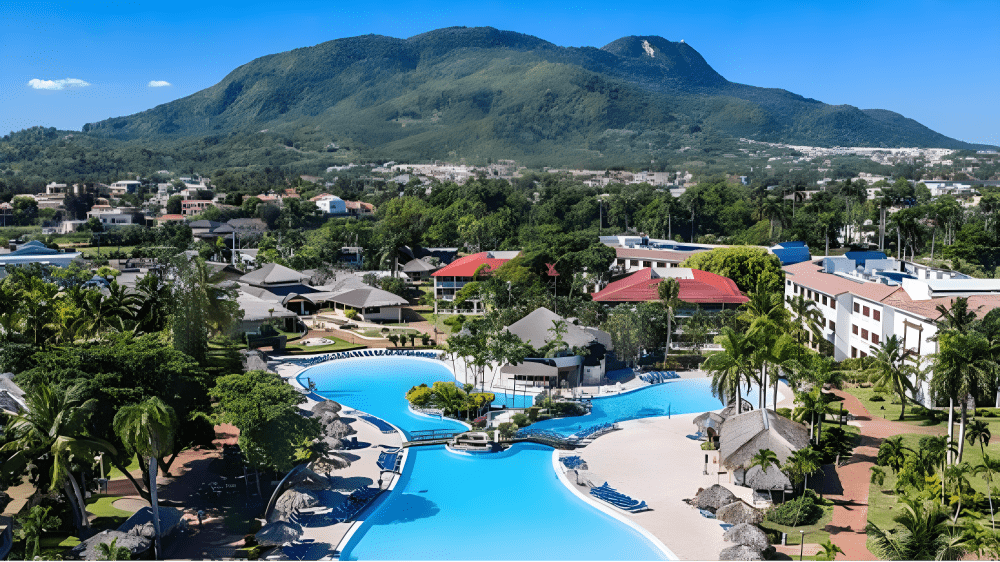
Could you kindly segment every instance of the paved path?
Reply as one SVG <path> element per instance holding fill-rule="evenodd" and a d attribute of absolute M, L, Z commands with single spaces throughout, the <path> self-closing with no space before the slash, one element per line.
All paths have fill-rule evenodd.
<path fill-rule="evenodd" d="M 853 414 L 861 434 L 860 444 L 845 465 L 835 469 L 842 488 L 838 493 L 827 493 L 826 497 L 837 502 L 835 506 L 832 521 L 825 529 L 831 533 L 831 541 L 845 552 L 838 555 L 838 559 L 849 560 L 878 560 L 866 547 L 867 535 L 865 529 L 867 524 L 868 497 L 870 482 L 870 472 L 874 464 L 880 444 L 887 437 L 910 433 L 940 435 L 944 433 L 944 428 L 917 426 L 873 416 L 858 398 L 844 391 L 834 390 L 834 394 L 843 398 L 844 408 Z"/>

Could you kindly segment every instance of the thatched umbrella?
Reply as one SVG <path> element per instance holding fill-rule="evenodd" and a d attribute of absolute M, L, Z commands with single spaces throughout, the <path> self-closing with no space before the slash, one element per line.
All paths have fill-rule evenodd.
<path fill-rule="evenodd" d="M 695 498 L 695 505 L 700 509 L 704 509 L 714 513 L 721 507 L 732 503 L 738 499 L 735 494 L 723 486 L 716 484 L 707 489 L 700 492 Z"/>
<path fill-rule="evenodd" d="M 746 471 L 744 478 L 745 485 L 754 490 L 781 491 L 792 487 L 792 484 L 788 476 L 775 466 L 770 466 L 765 472 L 759 465 L 755 465 Z"/>
<path fill-rule="evenodd" d="M 737 525 L 743 523 L 758 524 L 764 520 L 764 512 L 755 508 L 740 499 L 735 502 L 726 505 L 718 509 L 716 513 L 716 518 L 723 522 Z"/>
<path fill-rule="evenodd" d="M 321 414 L 326 413 L 337 414 L 341 411 L 342 407 L 339 403 L 331 400 L 325 400 L 314 405 L 311 409 L 312 412 L 316 414 Z"/>
<path fill-rule="evenodd" d="M 341 439 L 356 432 L 351 426 L 338 419 L 324 426 L 324 434 L 330 437 Z"/>
<path fill-rule="evenodd" d="M 322 476 L 315 471 L 307 468 L 303 468 L 296 472 L 294 476 L 288 483 L 289 487 L 297 489 L 322 490 L 329 488 L 329 483 L 326 478 Z"/>
<path fill-rule="evenodd" d="M 269 518 L 270 521 L 283 520 L 288 520 L 293 512 L 299 509 L 313 507 L 320 505 L 321 501 L 318 495 L 314 490 L 297 488 L 291 488 L 284 491 L 276 502 L 273 510 Z"/>
<path fill-rule="evenodd" d="M 767 536 L 760 528 L 750 524 L 742 523 L 729 528 L 724 534 L 722 538 L 726 541 L 735 543 L 741 545 L 752 547 L 759 552 L 770 546 Z"/>
<path fill-rule="evenodd" d="M 312 470 L 318 473 L 328 474 L 333 471 L 345 469 L 351 466 L 351 462 L 342 456 L 334 453 L 330 453 L 323 457 L 314 460 L 311 465 Z"/>
<path fill-rule="evenodd" d="M 746 545 L 738 545 L 721 550 L 719 557 L 720 560 L 729 561 L 760 561 L 764 560 L 762 552 Z"/>
<path fill-rule="evenodd" d="M 279 520 L 265 525 L 255 535 L 259 544 L 266 545 L 281 545 L 299 539 L 303 532 L 302 527 L 297 524 Z"/>

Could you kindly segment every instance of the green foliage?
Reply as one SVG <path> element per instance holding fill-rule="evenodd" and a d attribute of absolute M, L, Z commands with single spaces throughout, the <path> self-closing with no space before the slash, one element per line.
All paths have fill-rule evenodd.
<path fill-rule="evenodd" d="M 802 496 L 793 499 L 767 510 L 766 520 L 782 525 L 793 526 L 811 525 L 822 517 L 823 511 L 815 495 L 811 490 L 807 490 Z"/>
<path fill-rule="evenodd" d="M 528 416 L 522 413 L 517 413 L 519 414 L 515 414 L 511 417 L 511 421 L 519 428 L 528 426 L 531 422 Z"/>
<path fill-rule="evenodd" d="M 758 287 L 758 283 L 762 283 L 765 290 L 773 292 L 783 292 L 784 275 L 777 257 L 763 249 L 747 247 L 734 247 L 730 248 L 719 248 L 693 255 L 682 263 L 680 267 L 688 267 L 711 272 L 732 279 L 742 291 L 751 291 Z"/>
<path fill-rule="evenodd" d="M 345 313 L 345 317 L 351 320 L 358 318 L 359 314 L 355 309 L 351 308 L 346 310 L 345 309 L 344 315 Z"/>
<path fill-rule="evenodd" d="M 49 513 L 53 508 L 37 505 L 30 508 L 28 512 L 18 518 L 20 527 L 17 533 L 19 539 L 25 542 L 25 560 L 33 560 L 41 555 L 41 540 L 43 532 L 56 530 L 62 524 L 58 517 Z"/>
<path fill-rule="evenodd" d="M 498 430 L 502 438 L 508 439 L 513 438 L 518 428 L 517 424 L 510 422 L 504 422 L 498 425 Z"/>

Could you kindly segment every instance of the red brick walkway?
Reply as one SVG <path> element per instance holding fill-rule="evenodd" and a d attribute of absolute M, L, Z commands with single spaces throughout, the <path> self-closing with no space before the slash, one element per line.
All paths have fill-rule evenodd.
<path fill-rule="evenodd" d="M 847 463 L 836 470 L 843 489 L 843 494 L 827 494 L 827 498 L 836 501 L 832 521 L 826 529 L 831 532 L 831 541 L 845 552 L 837 557 L 843 560 L 878 560 L 866 547 L 867 535 L 865 531 L 867 524 L 868 497 L 870 482 L 870 471 L 874 464 L 880 444 L 887 437 L 903 434 L 922 433 L 932 435 L 944 434 L 943 428 L 917 426 L 889 420 L 871 415 L 859 399 L 846 392 L 837 390 L 833 392 L 844 399 L 843 405 L 859 422 L 861 437 L 860 443 Z"/>

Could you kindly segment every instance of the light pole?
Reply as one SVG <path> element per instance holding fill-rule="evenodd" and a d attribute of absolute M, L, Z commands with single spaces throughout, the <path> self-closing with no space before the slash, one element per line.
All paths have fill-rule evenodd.
<path fill-rule="evenodd" d="M 800 530 L 800 562 L 803 560 L 804 544 L 804 530 Z"/>

